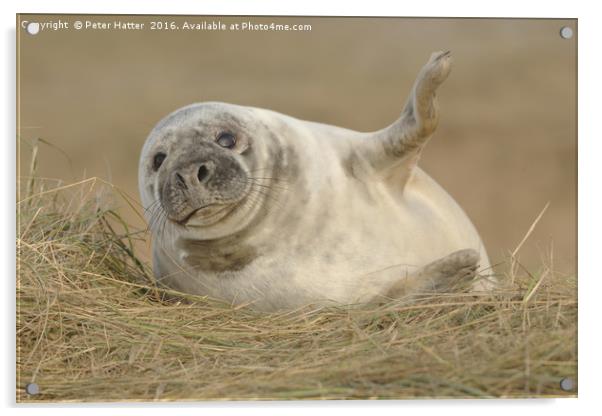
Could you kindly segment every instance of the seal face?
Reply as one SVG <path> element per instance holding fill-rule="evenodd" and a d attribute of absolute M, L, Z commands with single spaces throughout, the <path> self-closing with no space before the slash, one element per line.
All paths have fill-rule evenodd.
<path fill-rule="evenodd" d="M 243 228 L 242 222 L 249 200 L 269 195 L 264 189 L 266 180 L 257 177 L 257 166 L 266 164 L 262 158 L 268 149 L 269 136 L 263 138 L 263 143 L 253 137 L 253 130 L 258 130 L 250 118 L 250 113 L 240 108 L 233 110 L 233 106 L 217 103 L 209 103 L 184 108 L 166 118 L 152 132 L 144 147 L 139 170 L 140 190 L 151 228 L 156 233 L 163 233 L 168 225 L 180 231 L 202 229 L 211 237 L 231 235 L 234 228 Z M 218 223 L 228 222 L 227 231 L 223 233 L 209 226 Z M 237 212 L 239 221 L 226 221 Z"/>
<path fill-rule="evenodd" d="M 240 201 L 248 191 L 246 170 L 243 161 L 238 161 L 232 148 L 221 148 L 218 140 L 214 140 L 198 131 L 193 131 L 175 140 L 183 146 L 179 149 L 173 145 L 170 150 L 160 151 L 154 155 L 152 170 L 156 172 L 158 197 L 169 219 L 183 225 L 196 221 L 202 225 L 208 225 L 218 220 L 228 207 Z M 186 152 L 186 148 L 193 148 L 194 152 Z"/>
<path fill-rule="evenodd" d="M 257 308 L 267 310 L 294 307 L 308 303 L 363 302 L 392 297 L 408 297 L 424 291 L 444 291 L 474 279 L 478 263 L 488 269 L 489 264 L 481 239 L 461 208 L 425 173 L 416 166 L 421 150 L 436 128 L 438 116 L 435 95 L 436 89 L 448 76 L 451 60 L 449 53 L 434 53 L 420 73 L 400 119 L 385 129 L 372 133 L 361 133 L 333 126 L 300 120 L 268 110 L 214 102 L 194 104 L 178 110 L 161 120 L 150 134 L 142 150 L 139 166 L 139 183 L 141 198 L 153 237 L 153 268 L 159 282 L 181 291 L 212 296 L 236 303 L 250 303 Z M 486 284 L 479 282 L 474 287 L 485 288 Z"/>

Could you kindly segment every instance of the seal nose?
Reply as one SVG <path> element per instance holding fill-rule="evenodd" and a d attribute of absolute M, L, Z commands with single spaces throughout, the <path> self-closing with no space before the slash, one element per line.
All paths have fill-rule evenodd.
<path fill-rule="evenodd" d="M 182 189 L 186 189 L 188 188 L 186 184 L 185 180 L 180 174 L 176 172 L 175 175 L 175 181 L 176 185 Z"/>
<path fill-rule="evenodd" d="M 172 182 L 175 187 L 185 191 L 196 187 L 197 186 L 206 187 L 208 180 L 213 176 L 214 169 L 210 162 L 205 162 L 200 164 L 192 164 L 173 173 Z"/>
<path fill-rule="evenodd" d="M 197 175 L 199 182 L 202 182 L 207 179 L 209 175 L 209 171 L 206 165 L 205 164 L 201 164 L 198 170 Z"/>

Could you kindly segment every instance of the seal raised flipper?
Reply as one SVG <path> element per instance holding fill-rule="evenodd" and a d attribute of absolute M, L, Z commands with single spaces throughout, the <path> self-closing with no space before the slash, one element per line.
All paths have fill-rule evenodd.
<path fill-rule="evenodd" d="M 351 157 L 354 173 L 358 175 L 357 171 L 368 170 L 400 189 L 406 184 L 418 160 L 421 150 L 434 132 L 438 123 L 438 107 L 436 97 L 437 88 L 444 82 L 451 70 L 451 52 L 434 52 L 427 63 L 422 69 L 418 75 L 400 118 L 389 126 L 366 137 L 354 147 Z"/>
<path fill-rule="evenodd" d="M 385 298 L 394 299 L 399 299 L 418 294 L 431 293 L 447 293 L 470 283 L 476 276 L 476 272 L 480 257 L 476 250 L 472 249 L 463 249 L 450 254 L 426 265 L 413 274 L 395 283 L 385 294 Z"/>

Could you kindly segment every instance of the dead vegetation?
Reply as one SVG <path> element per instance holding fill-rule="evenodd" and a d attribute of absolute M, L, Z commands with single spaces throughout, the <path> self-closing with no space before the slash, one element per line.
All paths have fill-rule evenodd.
<path fill-rule="evenodd" d="M 391 303 L 379 306 L 308 308 L 275 314 L 263 314 L 205 298 L 172 293 L 154 286 L 149 266 L 136 257 L 135 240 L 148 238 L 144 230 L 131 230 L 112 207 L 137 209 L 132 200 L 101 180 L 91 179 L 67 186 L 32 177 L 22 178 L 22 194 L 18 203 L 17 326 L 17 400 L 23 402 L 59 401 L 246 400 L 319 399 L 389 399 L 408 398 L 574 396 L 577 391 L 563 392 L 558 384 L 564 376 L 577 380 L 577 317 L 576 276 L 559 276 L 547 267 L 535 272 L 522 269 L 514 251 L 506 265 L 502 265 L 504 287 L 490 295 L 457 294 L 426 298 L 414 304 Z M 23 387 L 32 382 L 39 384 L 40 394 L 27 396 Z"/>

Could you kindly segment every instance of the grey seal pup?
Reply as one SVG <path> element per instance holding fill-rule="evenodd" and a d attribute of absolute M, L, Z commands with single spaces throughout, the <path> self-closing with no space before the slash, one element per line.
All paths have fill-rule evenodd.
<path fill-rule="evenodd" d="M 179 291 L 208 296 L 266 311 L 298 307 L 305 304 L 360 303 L 407 297 L 417 293 L 450 291 L 459 282 L 472 283 L 474 291 L 487 289 L 490 284 L 477 278 L 477 267 L 491 268 L 481 237 L 465 213 L 449 194 L 416 165 L 421 152 L 439 122 L 435 91 L 450 73 L 451 53 L 435 52 L 419 73 L 400 118 L 380 131 L 365 133 L 295 118 L 269 110 L 216 102 L 205 102 L 183 107 L 164 118 L 153 128 L 142 149 L 139 166 L 139 191 L 153 237 L 153 268 L 158 282 Z"/>

